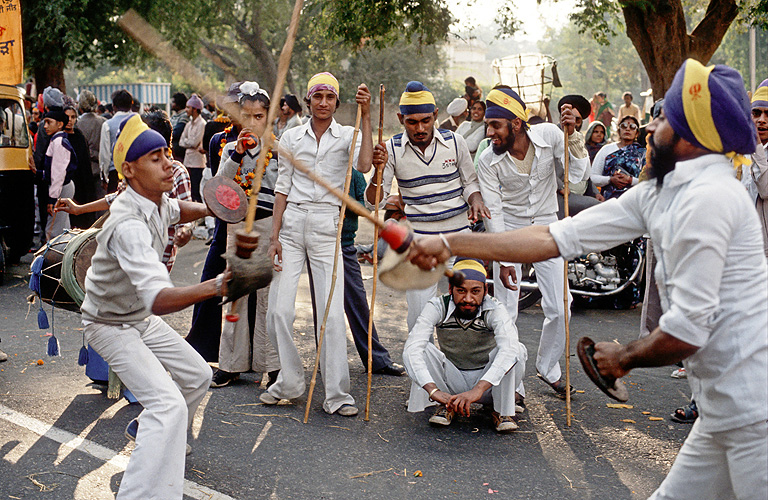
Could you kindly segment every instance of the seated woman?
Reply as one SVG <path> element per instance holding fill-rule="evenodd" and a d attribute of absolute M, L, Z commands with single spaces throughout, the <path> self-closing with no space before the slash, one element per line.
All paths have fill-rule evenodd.
<path fill-rule="evenodd" d="M 455 131 L 464 137 L 470 152 L 474 158 L 479 144 L 485 137 L 485 126 L 484 119 L 486 106 L 484 101 L 476 101 L 470 108 L 470 120 L 462 122 Z"/>
<path fill-rule="evenodd" d="M 605 199 L 616 198 L 622 195 L 628 189 L 637 183 L 640 172 L 646 161 L 646 149 L 637 143 L 639 132 L 639 124 L 635 116 L 625 116 L 619 124 L 619 141 L 607 145 L 600 149 L 593 161 L 591 179 L 594 185 L 602 188 L 602 194 Z"/>

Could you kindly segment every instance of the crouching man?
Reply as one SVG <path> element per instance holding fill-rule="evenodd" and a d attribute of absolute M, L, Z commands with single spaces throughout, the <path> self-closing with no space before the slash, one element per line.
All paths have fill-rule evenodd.
<path fill-rule="evenodd" d="M 112 156 L 118 173 L 129 186 L 111 205 L 109 217 L 97 237 L 98 246 L 86 276 L 84 301 L 81 308 L 85 339 L 106 361 L 144 408 L 138 420 L 130 421 L 125 434 L 137 442 L 122 479 L 117 497 L 121 500 L 160 498 L 167 500 L 182 500 L 187 429 L 210 383 L 212 372 L 207 363 L 183 338 L 158 316 L 181 310 L 194 303 L 225 294 L 229 272 L 192 286 L 174 288 L 165 265 L 160 260 L 168 240 L 167 231 L 170 224 L 189 222 L 210 214 L 204 205 L 171 199 L 165 193 L 174 188 L 173 166 L 168 154 L 168 143 L 160 134 L 148 128 L 136 113 L 122 121 Z"/>
<path fill-rule="evenodd" d="M 519 342 L 517 329 L 506 310 L 495 298 L 487 295 L 486 272 L 481 262 L 473 259 L 457 258 L 453 269 L 464 273 L 466 279 L 462 286 L 450 286 L 450 294 L 430 299 L 410 333 L 404 348 L 403 359 L 408 374 L 412 380 L 408 411 L 419 412 L 432 405 L 440 405 L 428 422 L 435 425 L 449 425 L 455 413 L 469 417 L 471 403 L 493 404 L 493 416 L 496 432 L 510 432 L 519 428 L 513 418 L 522 408 L 524 393 L 522 387 L 527 351 L 524 345 Z M 429 341 L 435 330 L 440 348 Z"/>

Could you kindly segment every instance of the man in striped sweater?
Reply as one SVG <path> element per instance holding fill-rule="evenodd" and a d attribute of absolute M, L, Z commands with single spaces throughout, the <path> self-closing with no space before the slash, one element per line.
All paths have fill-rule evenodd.
<path fill-rule="evenodd" d="M 373 176 L 366 191 L 366 201 L 372 206 L 386 199 L 389 194 L 393 177 L 397 179 L 399 190 L 405 205 L 406 216 L 416 233 L 431 235 L 469 230 L 469 223 L 490 215 L 484 204 L 470 154 L 464 138 L 448 130 L 437 129 L 435 125 L 438 112 L 432 92 L 420 82 L 411 81 L 401 96 L 398 117 L 406 132 L 395 135 L 385 144 L 375 145 L 373 163 L 377 169 L 383 168 L 382 196 L 376 200 L 376 176 Z M 410 332 L 427 303 L 437 293 L 437 284 L 424 290 L 411 290 L 406 293 L 408 308 L 407 324 Z"/>

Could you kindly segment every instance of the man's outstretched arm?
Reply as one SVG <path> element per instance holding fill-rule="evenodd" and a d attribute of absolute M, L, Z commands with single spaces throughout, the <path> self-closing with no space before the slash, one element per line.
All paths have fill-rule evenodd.
<path fill-rule="evenodd" d="M 526 263 L 537 262 L 559 256 L 560 253 L 554 239 L 550 234 L 548 226 L 530 226 L 513 231 L 498 233 L 455 233 L 444 235 L 448 245 L 447 247 L 440 237 L 429 237 L 417 239 L 411 249 L 409 259 L 416 265 L 424 269 L 430 270 L 438 264 L 446 261 L 453 255 L 458 255 L 486 260 Z"/>

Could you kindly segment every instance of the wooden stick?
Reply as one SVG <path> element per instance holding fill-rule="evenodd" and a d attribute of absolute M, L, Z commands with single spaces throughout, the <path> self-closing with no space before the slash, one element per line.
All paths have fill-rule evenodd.
<path fill-rule="evenodd" d="M 315 182 L 343 201 L 349 209 L 358 215 L 365 218 L 380 229 L 385 229 L 385 223 L 376 218 L 372 213 L 361 204 L 331 184 L 325 179 L 317 174 L 304 163 L 296 158 L 289 151 L 280 148 L 278 153 L 282 157 L 289 161 L 293 167 L 306 175 Z"/>
<path fill-rule="evenodd" d="M 369 310 L 368 333 L 367 383 L 367 391 L 364 421 L 369 421 L 370 401 L 371 397 L 372 377 L 372 368 L 373 358 L 372 354 L 373 344 L 373 320 L 375 301 L 377 290 L 378 248 L 379 226 L 374 225 L 373 262 L 373 278 L 372 293 Z M 379 117 L 378 140 L 380 145 L 383 141 L 384 99 L 385 89 L 383 84 L 380 84 L 380 112 Z M 376 188 L 375 199 L 378 200 L 380 196 L 383 173 L 383 168 L 376 168 Z M 379 203 L 376 203 L 375 208 L 374 215 L 377 220 L 379 219 Z"/>
<path fill-rule="evenodd" d="M 335 249 L 331 284 L 323 318 L 318 337 L 318 341 L 316 357 L 305 408 L 304 423 L 308 422 L 309 413 L 318 370 L 320 361 L 326 326 L 334 293 L 337 276 L 338 260 L 340 249 L 341 238 L 348 198 L 342 198 L 342 205 L 340 211 L 340 216 L 338 225 Z M 354 153 L 360 128 L 361 114 L 361 105 L 358 104 L 356 120 L 349 157 L 344 189 L 345 192 L 349 193 L 354 157 Z"/>
<path fill-rule="evenodd" d="M 565 362 L 566 372 L 566 420 L 567 426 L 571 427 L 571 395 L 570 372 L 570 342 L 569 319 L 569 302 L 568 261 L 564 259 L 564 295 L 563 299 L 564 303 L 565 339 L 566 358 Z M 568 143 L 569 139 L 569 135 L 566 127 L 564 127 L 564 188 L 563 192 L 564 202 L 564 211 L 565 217 L 569 217 L 569 148 Z"/>
<path fill-rule="evenodd" d="M 256 174 L 252 182 L 251 194 L 244 228 L 245 232 L 251 232 L 255 218 L 258 196 L 266 164 L 266 156 L 273 143 L 272 124 L 277 116 L 278 106 L 274 103 L 278 102 L 283 89 L 297 32 L 300 15 L 304 0 L 295 0 L 294 6 L 286 40 L 283 47 L 278 63 L 278 70 L 274 89 L 272 95 L 272 100 L 267 118 L 267 126 L 260 140 L 261 148 L 257 161 Z"/>

